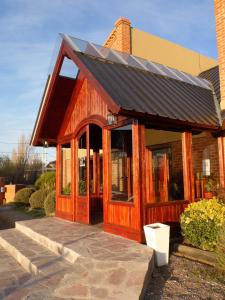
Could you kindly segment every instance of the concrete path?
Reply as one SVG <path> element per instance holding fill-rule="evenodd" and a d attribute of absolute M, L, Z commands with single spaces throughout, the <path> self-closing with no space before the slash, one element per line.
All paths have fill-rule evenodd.
<path fill-rule="evenodd" d="M 106 233 L 95 227 L 73 223 L 54 218 L 44 218 L 33 220 L 18 222 L 15 229 L 5 230 L 0 231 L 0 246 L 4 248 L 7 252 L 9 259 L 13 259 L 8 255 L 12 255 L 27 271 L 36 275 L 31 276 L 24 271 L 26 281 L 16 285 L 9 282 L 8 287 L 1 292 L 5 299 L 74 299 L 81 300 L 89 299 L 122 300 L 124 299 L 137 300 L 142 291 L 142 299 L 153 269 L 153 254 L 152 250 L 135 242 Z"/>

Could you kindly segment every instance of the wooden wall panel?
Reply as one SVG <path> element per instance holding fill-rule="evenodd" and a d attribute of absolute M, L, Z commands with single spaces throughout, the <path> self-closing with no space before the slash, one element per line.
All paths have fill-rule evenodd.
<path fill-rule="evenodd" d="M 78 79 L 76 84 L 74 90 L 69 106 L 66 113 L 60 133 L 59 138 L 73 134 L 77 129 L 82 121 L 93 116 L 97 118 L 99 115 L 105 119 L 107 118 L 108 108 L 104 100 L 98 93 L 91 83 L 86 79 Z"/>
<path fill-rule="evenodd" d="M 157 222 L 163 222 L 161 223 L 168 222 L 179 222 L 180 216 L 181 212 L 182 213 L 189 203 L 189 201 L 170 201 L 172 202 L 156 203 L 147 204 L 145 208 L 146 214 L 146 216 L 145 225 Z"/>

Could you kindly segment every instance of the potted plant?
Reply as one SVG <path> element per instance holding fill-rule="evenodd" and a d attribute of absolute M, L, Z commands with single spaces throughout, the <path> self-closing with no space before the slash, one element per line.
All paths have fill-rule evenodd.
<path fill-rule="evenodd" d="M 211 199 L 213 196 L 214 185 L 214 181 L 211 179 L 207 179 L 209 180 L 205 183 L 204 188 L 204 197 L 207 199 Z"/>

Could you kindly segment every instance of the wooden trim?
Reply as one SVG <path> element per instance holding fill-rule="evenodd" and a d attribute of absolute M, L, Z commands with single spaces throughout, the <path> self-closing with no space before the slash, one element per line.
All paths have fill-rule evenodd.
<path fill-rule="evenodd" d="M 165 202 L 149 203 L 145 204 L 145 208 L 157 207 L 166 206 L 174 205 L 179 204 L 188 204 L 191 202 L 187 200 L 179 200 L 177 201 L 171 201 Z"/>
<path fill-rule="evenodd" d="M 98 81 L 88 69 L 81 61 L 76 54 L 74 50 L 72 50 L 69 44 L 64 40 L 63 39 L 62 46 L 63 44 L 63 49 L 64 51 L 67 55 L 78 67 L 84 75 L 95 87 L 98 92 L 103 98 L 103 99 L 106 103 L 111 111 L 114 113 L 118 113 L 120 109 L 119 107 L 111 97 L 101 85 Z"/>
<path fill-rule="evenodd" d="M 40 132 L 43 124 L 44 116 L 46 112 L 49 102 L 52 92 L 54 89 L 56 85 L 57 79 L 59 75 L 62 65 L 64 57 L 63 53 L 64 49 L 62 48 L 64 48 L 63 44 L 61 44 L 57 59 L 53 71 L 49 80 L 50 80 L 49 86 L 48 89 L 46 97 L 45 95 L 45 100 L 43 103 L 43 107 L 41 111 L 40 110 L 40 115 L 38 113 L 37 119 L 38 121 L 34 129 L 35 134 L 36 135 L 32 137 L 33 139 L 32 145 L 36 145 L 37 142 L 38 144 L 39 136 Z"/>
<path fill-rule="evenodd" d="M 76 196 L 76 166 L 77 162 L 76 147 L 76 141 L 74 138 L 71 142 L 71 193 L 73 204 L 73 213 L 72 211 L 73 217 L 73 221 L 77 220 L 76 219 L 76 206 L 75 202 Z"/>
<path fill-rule="evenodd" d="M 192 152 L 192 133 L 190 132 L 183 132 L 182 135 L 182 153 L 183 167 L 183 171 L 184 191 L 184 199 L 193 201 L 194 199 L 194 178 L 193 171 Z"/>
<path fill-rule="evenodd" d="M 117 235 L 119 235 L 124 237 L 141 243 L 142 242 L 143 242 L 142 230 L 140 231 L 135 230 L 128 227 L 118 225 L 114 224 L 104 224 L 104 231 Z"/>
<path fill-rule="evenodd" d="M 87 222 L 89 225 L 91 221 L 90 214 L 90 200 L 91 202 L 90 195 L 90 133 L 90 129 L 89 125 L 90 124 L 86 125 L 86 143 L 87 161 L 87 176 L 86 181 L 87 187 L 86 185 L 87 199 Z"/>
<path fill-rule="evenodd" d="M 132 125 L 135 120 L 136 122 L 136 119 L 130 118 L 127 119 L 118 121 L 116 124 L 110 125 L 105 125 L 105 128 L 109 129 L 109 130 L 125 126 L 130 124 Z"/>
<path fill-rule="evenodd" d="M 108 204 L 109 203 L 111 205 L 116 205 L 123 206 L 134 207 L 134 203 L 132 202 L 118 201 L 120 200 L 116 201 L 118 200 L 109 200 Z"/>
<path fill-rule="evenodd" d="M 219 167 L 219 175 L 220 185 L 221 187 L 225 187 L 225 165 L 224 148 L 224 141 L 225 143 L 224 137 L 218 137 L 218 145 Z"/>
<path fill-rule="evenodd" d="M 111 141 L 110 143 L 111 132 L 107 128 L 103 128 L 102 130 L 103 142 L 103 171 L 104 169 L 103 176 L 103 217 L 104 223 L 107 223 L 108 221 L 108 201 L 110 198 L 110 187 L 111 179 L 110 164 L 111 154 L 110 147 Z"/>
<path fill-rule="evenodd" d="M 56 211 L 58 210 L 59 206 L 59 202 L 60 186 L 60 178 L 61 174 L 60 165 L 60 145 L 57 145 L 56 150 Z"/>
<path fill-rule="evenodd" d="M 68 220 L 69 221 L 73 221 L 73 214 L 71 213 L 64 212 L 60 211 L 56 211 L 56 217 L 57 217 Z"/>
<path fill-rule="evenodd" d="M 145 125 L 149 124 L 151 126 L 155 126 L 158 128 L 164 128 L 168 130 L 170 126 L 171 127 L 170 129 L 171 131 L 173 127 L 178 128 L 182 131 L 190 131 L 195 129 L 198 130 L 209 130 L 217 132 L 220 130 L 220 127 L 215 125 L 210 125 L 193 123 L 191 122 L 174 119 L 171 119 L 167 117 L 163 117 L 161 116 L 144 113 L 128 110 L 121 108 L 119 112 L 118 113 L 125 116 L 132 118 L 135 118 L 141 120 Z"/>
<path fill-rule="evenodd" d="M 60 137 L 64 132 L 68 124 L 67 120 L 69 120 L 72 112 L 74 108 L 76 102 L 72 101 L 71 100 L 66 110 L 65 115 L 63 119 L 62 125 L 59 131 L 59 132 L 58 136 Z M 71 99 L 75 100 L 73 99 L 77 100 L 77 96 L 78 96 L 83 85 L 85 79 L 84 74 L 83 74 L 79 71 L 77 72 L 79 72 L 77 76 L 76 81 L 73 92 L 71 98 Z"/>
<path fill-rule="evenodd" d="M 86 125 L 90 124 L 94 124 L 102 128 L 105 126 L 106 122 L 105 118 L 99 115 L 90 115 L 89 117 L 82 120 L 76 127 L 75 131 L 72 133 L 71 133 L 68 135 L 61 137 L 58 138 L 57 143 L 63 143 L 64 141 L 71 140 L 74 138 L 80 137 L 80 133 L 83 127 L 84 129 Z"/>

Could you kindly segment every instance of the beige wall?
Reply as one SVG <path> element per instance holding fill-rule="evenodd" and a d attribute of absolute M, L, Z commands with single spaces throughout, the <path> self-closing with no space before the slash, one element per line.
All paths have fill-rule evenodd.
<path fill-rule="evenodd" d="M 154 62 L 160 63 L 173 68 L 189 73 L 193 75 L 197 75 L 200 73 L 217 65 L 217 60 L 210 58 L 176 44 L 169 41 L 145 32 L 140 30 L 136 28 L 131 28 L 131 46 L 132 54 L 143 58 L 148 59 Z"/>

